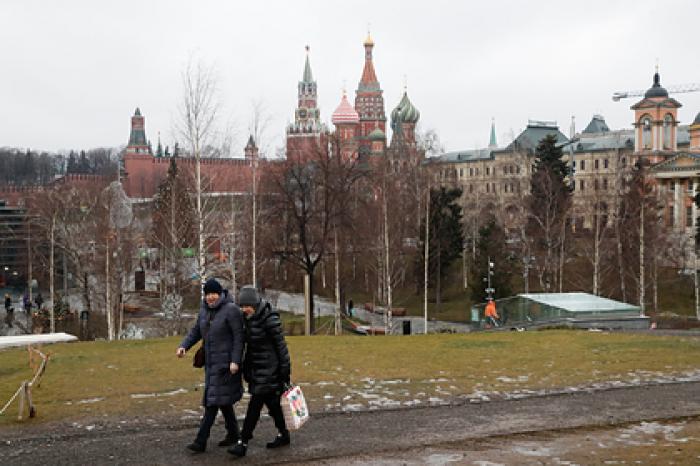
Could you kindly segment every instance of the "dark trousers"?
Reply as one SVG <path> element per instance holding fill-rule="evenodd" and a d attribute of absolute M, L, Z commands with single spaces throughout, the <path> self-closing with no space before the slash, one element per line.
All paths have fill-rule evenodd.
<path fill-rule="evenodd" d="M 269 414 L 273 419 L 276 427 L 280 433 L 285 433 L 287 430 L 280 403 L 280 395 L 274 394 L 269 395 L 251 395 L 241 433 L 241 440 L 247 443 L 253 436 L 253 432 L 259 419 L 263 405 L 267 406 Z"/>
<path fill-rule="evenodd" d="M 196 442 L 202 445 L 205 445 L 209 437 L 211 428 L 214 422 L 218 412 L 220 410 L 224 418 L 227 432 L 227 436 L 238 438 L 239 434 L 238 426 L 233 406 L 228 405 L 226 406 L 206 406 L 204 415 L 201 421 L 200 427 L 196 438 Z"/>

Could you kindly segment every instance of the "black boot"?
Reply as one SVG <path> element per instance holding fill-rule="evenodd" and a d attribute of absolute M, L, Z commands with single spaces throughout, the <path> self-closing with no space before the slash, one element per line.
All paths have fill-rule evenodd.
<path fill-rule="evenodd" d="M 266 444 L 267 449 L 272 449 L 291 444 L 290 443 L 290 437 L 288 431 L 284 431 L 279 433 L 273 441 Z"/>
<path fill-rule="evenodd" d="M 231 454 L 238 457 L 243 457 L 246 455 L 247 449 L 247 443 L 245 443 L 241 440 L 238 440 L 238 441 L 233 447 L 228 449 L 227 451 Z"/>
<path fill-rule="evenodd" d="M 239 439 L 238 433 L 227 433 L 226 437 L 221 441 L 217 445 L 221 447 L 226 446 L 230 446 L 236 444 Z"/>
<path fill-rule="evenodd" d="M 187 449 L 194 453 L 200 453 L 205 452 L 206 448 L 205 444 L 198 443 L 197 441 L 196 441 L 192 443 L 188 445 L 187 444 Z"/>

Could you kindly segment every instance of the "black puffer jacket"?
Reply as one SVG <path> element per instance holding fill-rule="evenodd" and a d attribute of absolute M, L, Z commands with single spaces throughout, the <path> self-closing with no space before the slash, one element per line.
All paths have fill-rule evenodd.
<path fill-rule="evenodd" d="M 225 289 L 216 304 L 211 308 L 204 301 L 196 322 L 180 346 L 188 350 L 203 337 L 205 341 L 205 388 L 202 402 L 204 406 L 221 406 L 232 405 L 241 399 L 243 392 L 240 369 L 236 374 L 230 374 L 230 363 L 234 362 L 241 367 L 244 340 L 243 321 L 242 313 L 237 305 L 233 301 Z"/>
<path fill-rule="evenodd" d="M 291 365 L 288 349 L 283 334 L 279 315 L 268 302 L 261 301 L 253 315 L 245 319 L 246 345 L 244 360 L 244 376 L 248 384 L 250 394 L 258 395 L 281 394 L 284 384 L 290 381 Z"/>

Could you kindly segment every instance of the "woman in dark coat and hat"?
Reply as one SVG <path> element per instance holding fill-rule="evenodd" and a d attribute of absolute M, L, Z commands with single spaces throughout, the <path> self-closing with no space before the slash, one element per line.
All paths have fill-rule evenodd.
<path fill-rule="evenodd" d="M 251 397 L 238 444 L 227 451 L 238 457 L 245 456 L 248 442 L 252 437 L 263 406 L 267 406 L 269 414 L 278 430 L 278 434 L 275 439 L 267 444 L 267 448 L 274 448 L 289 445 L 290 440 L 280 403 L 280 398 L 285 386 L 290 383 L 291 364 L 288 350 L 283 334 L 279 315 L 268 302 L 262 300 L 255 287 L 245 286 L 240 289 L 238 302 L 245 316 L 246 347 L 243 367 L 244 375 Z"/>
<path fill-rule="evenodd" d="M 223 414 L 227 431 L 226 438 L 220 442 L 218 446 L 226 446 L 235 444 L 239 437 L 238 427 L 233 406 L 243 395 L 240 369 L 244 344 L 243 317 L 241 311 L 227 291 L 223 289 L 219 282 L 212 278 L 204 284 L 205 297 L 196 322 L 177 350 L 177 357 L 183 357 L 187 351 L 202 338 L 205 356 L 205 387 L 202 401 L 205 410 L 196 439 L 187 448 L 194 452 L 204 452 L 211 429 L 219 409 Z"/>

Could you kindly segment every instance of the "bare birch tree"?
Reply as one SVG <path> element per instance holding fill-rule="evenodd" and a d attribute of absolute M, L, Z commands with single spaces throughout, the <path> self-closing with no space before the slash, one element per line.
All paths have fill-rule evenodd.
<path fill-rule="evenodd" d="M 203 152 L 214 140 L 216 133 L 215 125 L 220 106 L 217 100 L 217 81 L 213 67 L 191 56 L 181 76 L 183 89 L 182 97 L 178 109 L 178 119 L 175 126 L 176 132 L 186 143 L 190 153 L 194 158 L 195 164 L 194 170 L 195 184 L 195 207 L 197 223 L 198 253 L 198 274 L 202 287 L 206 278 L 206 258 L 205 217 L 203 201 L 203 189 L 201 169 L 201 163 Z"/>

